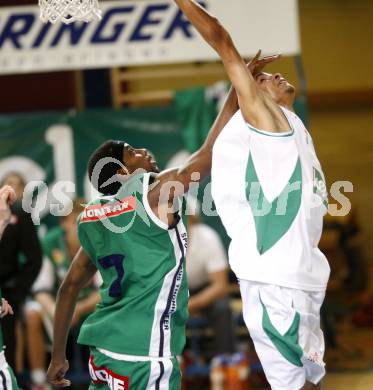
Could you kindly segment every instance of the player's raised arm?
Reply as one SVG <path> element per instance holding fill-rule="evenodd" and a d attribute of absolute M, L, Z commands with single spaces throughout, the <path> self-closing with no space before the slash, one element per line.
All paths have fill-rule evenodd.
<path fill-rule="evenodd" d="M 204 180 L 211 172 L 212 154 L 213 146 L 218 136 L 236 111 L 238 110 L 238 101 L 235 89 L 231 87 L 224 104 L 220 112 L 210 130 L 205 142 L 200 149 L 193 154 L 182 166 L 164 171 L 157 175 L 157 183 L 149 193 L 149 200 L 150 204 L 157 205 L 161 203 L 168 203 L 172 202 L 167 191 L 164 192 L 166 198 L 161 198 L 161 191 L 164 185 L 168 182 L 172 182 L 180 184 L 175 186 L 173 196 L 181 195 L 189 190 L 189 185 L 193 182 Z M 278 59 L 280 55 L 267 56 L 260 59 L 260 50 L 256 55 L 246 66 L 249 72 L 254 75 L 261 72 L 266 65 Z M 192 177 L 193 173 L 198 175 Z"/>
<path fill-rule="evenodd" d="M 162 172 L 157 175 L 157 179 L 152 188 L 148 194 L 149 203 L 155 212 L 159 214 L 156 209 L 163 204 L 172 204 L 174 197 L 179 196 L 188 191 L 190 184 L 202 180 L 210 174 L 212 158 L 212 150 L 214 142 L 224 127 L 233 115 L 238 110 L 237 96 L 232 86 L 224 105 L 210 130 L 206 140 L 202 147 L 197 151 L 180 167 L 172 168 Z"/>
<path fill-rule="evenodd" d="M 216 18 L 212 16 L 201 6 L 193 0 L 175 0 L 183 12 L 209 45 L 218 53 L 222 60 L 229 77 L 237 93 L 240 107 L 244 118 L 255 125 L 258 112 L 263 104 L 261 98 L 261 94 L 251 73 L 247 68 L 244 61 L 238 52 L 229 34 Z"/>

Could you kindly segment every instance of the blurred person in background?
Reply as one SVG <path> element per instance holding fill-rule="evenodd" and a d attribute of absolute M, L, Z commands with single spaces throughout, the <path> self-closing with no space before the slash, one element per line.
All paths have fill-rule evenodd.
<path fill-rule="evenodd" d="M 76 199 L 73 204 L 72 213 L 60 219 L 60 225 L 49 230 L 42 243 L 44 257 L 41 271 L 32 288 L 34 299 L 27 302 L 25 309 L 25 314 L 27 334 L 28 358 L 31 372 L 32 390 L 43 390 L 51 388 L 46 383 L 47 338 L 51 342 L 57 291 L 68 270 L 73 257 L 80 247 L 77 231 L 77 218 L 82 209 L 83 200 Z M 91 283 L 82 290 L 73 317 L 72 326 L 78 326 L 86 316 L 95 310 L 95 306 L 101 300 L 98 291 L 100 280 L 98 274 Z"/>
<path fill-rule="evenodd" d="M 229 273 L 228 262 L 226 252 L 222 242 L 219 236 L 215 230 L 209 226 L 201 222 L 197 215 L 188 215 L 188 233 L 189 241 L 186 259 L 186 266 L 188 279 L 189 293 L 190 293 L 188 307 L 191 316 L 197 315 L 207 319 L 208 323 L 214 330 L 214 354 L 229 354 L 234 352 L 234 332 L 232 314 L 229 298 Z"/>
<path fill-rule="evenodd" d="M 15 365 L 13 366 L 18 376 L 23 371 L 24 367 L 24 335 L 23 328 L 21 320 L 17 320 L 16 323 L 15 336 L 16 340 L 15 361 Z M 23 177 L 19 174 L 15 172 L 9 172 L 2 181 L 9 186 L 14 190 L 17 200 L 22 201 L 24 189 L 25 189 L 25 181 Z M 24 264 L 24 257 L 22 253 L 19 258 L 20 264 Z M 18 383 L 22 383 L 21 381 Z"/>
<path fill-rule="evenodd" d="M 10 205 L 14 202 L 16 198 L 16 192 L 9 186 L 5 186 L 0 189 L 0 240 L 5 229 L 11 218 L 11 214 Z M 7 363 L 5 357 L 4 351 L 3 338 L 1 328 L 0 330 L 0 376 L 3 390 L 4 389 L 14 390 L 19 389 L 12 369 Z M 9 304 L 6 299 L 2 298 L 0 293 L 1 306 L 0 309 L 0 317 L 1 319 L 8 315 L 13 315 L 13 309 Z"/>
<path fill-rule="evenodd" d="M 16 198 L 18 201 L 22 201 L 23 193 L 26 185 L 25 181 L 23 177 L 17 173 L 13 172 L 12 172 L 10 173 L 9 173 L 4 177 L 2 181 L 2 185 L 7 185 L 11 187 L 14 190 Z"/>
<path fill-rule="evenodd" d="M 186 257 L 186 266 L 188 281 L 189 295 L 188 308 L 191 319 L 189 326 L 193 327 L 193 317 L 202 317 L 214 331 L 214 345 L 212 353 L 216 355 L 221 354 L 230 354 L 235 352 L 235 339 L 232 313 L 230 305 L 229 294 L 230 283 L 229 278 L 229 271 L 227 255 L 223 244 L 219 236 L 214 229 L 200 220 L 201 204 L 194 196 L 188 195 L 187 200 L 187 226 L 189 242 Z M 166 169 L 174 168 L 185 164 L 190 155 L 185 149 L 175 154 L 167 163 Z"/>
<path fill-rule="evenodd" d="M 327 294 L 322 311 L 321 311 L 327 349 L 327 360 L 331 367 L 336 368 L 351 367 L 351 361 L 358 361 L 365 369 L 362 351 L 349 342 L 344 341 L 340 334 L 342 324 L 350 326 L 351 315 L 363 297 L 367 295 L 369 279 L 368 267 L 362 249 L 363 240 L 356 213 L 356 208 L 353 208 L 349 214 L 343 217 L 327 215 L 324 222 L 324 230 L 320 242 L 320 248 L 328 257 L 332 271 Z M 360 319 L 371 317 L 373 325 L 373 317 L 363 304 L 352 319 L 356 326 L 357 315 Z"/>
<path fill-rule="evenodd" d="M 13 188 L 9 186 L 3 186 L 0 190 L 0 240 L 6 227 L 10 220 L 11 216 L 10 204 L 14 202 L 16 198 L 16 194 Z"/>
<path fill-rule="evenodd" d="M 19 175 L 15 173 L 10 173 L 2 180 L 2 185 L 9 185 L 14 188 L 16 196 L 16 201 L 10 206 L 11 214 L 9 225 L 5 228 L 2 239 L 0 242 L 0 287 L 4 296 L 6 296 L 14 310 L 14 316 L 7 316 L 2 323 L 4 336 L 4 340 L 6 345 L 5 353 L 8 363 L 13 367 L 15 366 L 16 336 L 16 327 L 20 314 L 21 308 L 25 300 L 26 296 L 30 293 L 31 287 L 39 272 L 42 261 L 42 254 L 36 228 L 32 221 L 31 215 L 22 209 L 22 199 L 25 183 L 23 178 Z"/>

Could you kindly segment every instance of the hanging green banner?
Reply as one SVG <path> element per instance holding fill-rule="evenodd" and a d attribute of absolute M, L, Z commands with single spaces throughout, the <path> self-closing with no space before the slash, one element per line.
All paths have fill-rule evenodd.
<path fill-rule="evenodd" d="M 82 196 L 87 199 L 91 199 L 91 191 L 86 173 L 86 166 L 90 155 L 100 144 L 109 139 L 123 140 L 135 146 L 148 148 L 156 157 L 160 166 L 164 166 L 175 152 L 183 148 L 183 140 L 173 107 L 160 108 L 113 110 L 99 110 L 76 113 L 55 113 L 21 114 L 6 116 L 0 116 L 0 181 L 8 174 L 13 172 L 18 174 L 24 178 L 26 182 L 37 182 L 39 205 L 33 205 L 33 209 L 37 208 L 41 218 L 53 212 L 51 206 L 62 192 L 71 193 L 70 197 Z"/>

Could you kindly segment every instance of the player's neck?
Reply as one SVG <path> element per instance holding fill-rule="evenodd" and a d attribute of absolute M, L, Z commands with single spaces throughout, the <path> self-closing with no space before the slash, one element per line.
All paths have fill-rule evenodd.
<path fill-rule="evenodd" d="M 292 112 L 294 112 L 294 106 L 293 108 L 294 100 L 295 99 L 283 99 L 277 103 L 283 107 Z"/>
<path fill-rule="evenodd" d="M 286 108 L 288 110 L 292 112 L 294 112 L 294 109 L 293 104 L 283 104 L 282 106 Z"/>

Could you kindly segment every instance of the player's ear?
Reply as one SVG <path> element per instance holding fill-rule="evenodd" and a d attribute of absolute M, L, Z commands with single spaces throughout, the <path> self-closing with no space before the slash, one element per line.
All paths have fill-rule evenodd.
<path fill-rule="evenodd" d="M 117 173 L 116 171 L 117 175 L 126 176 L 130 174 L 129 170 L 125 167 L 120 167 L 117 171 Z"/>

